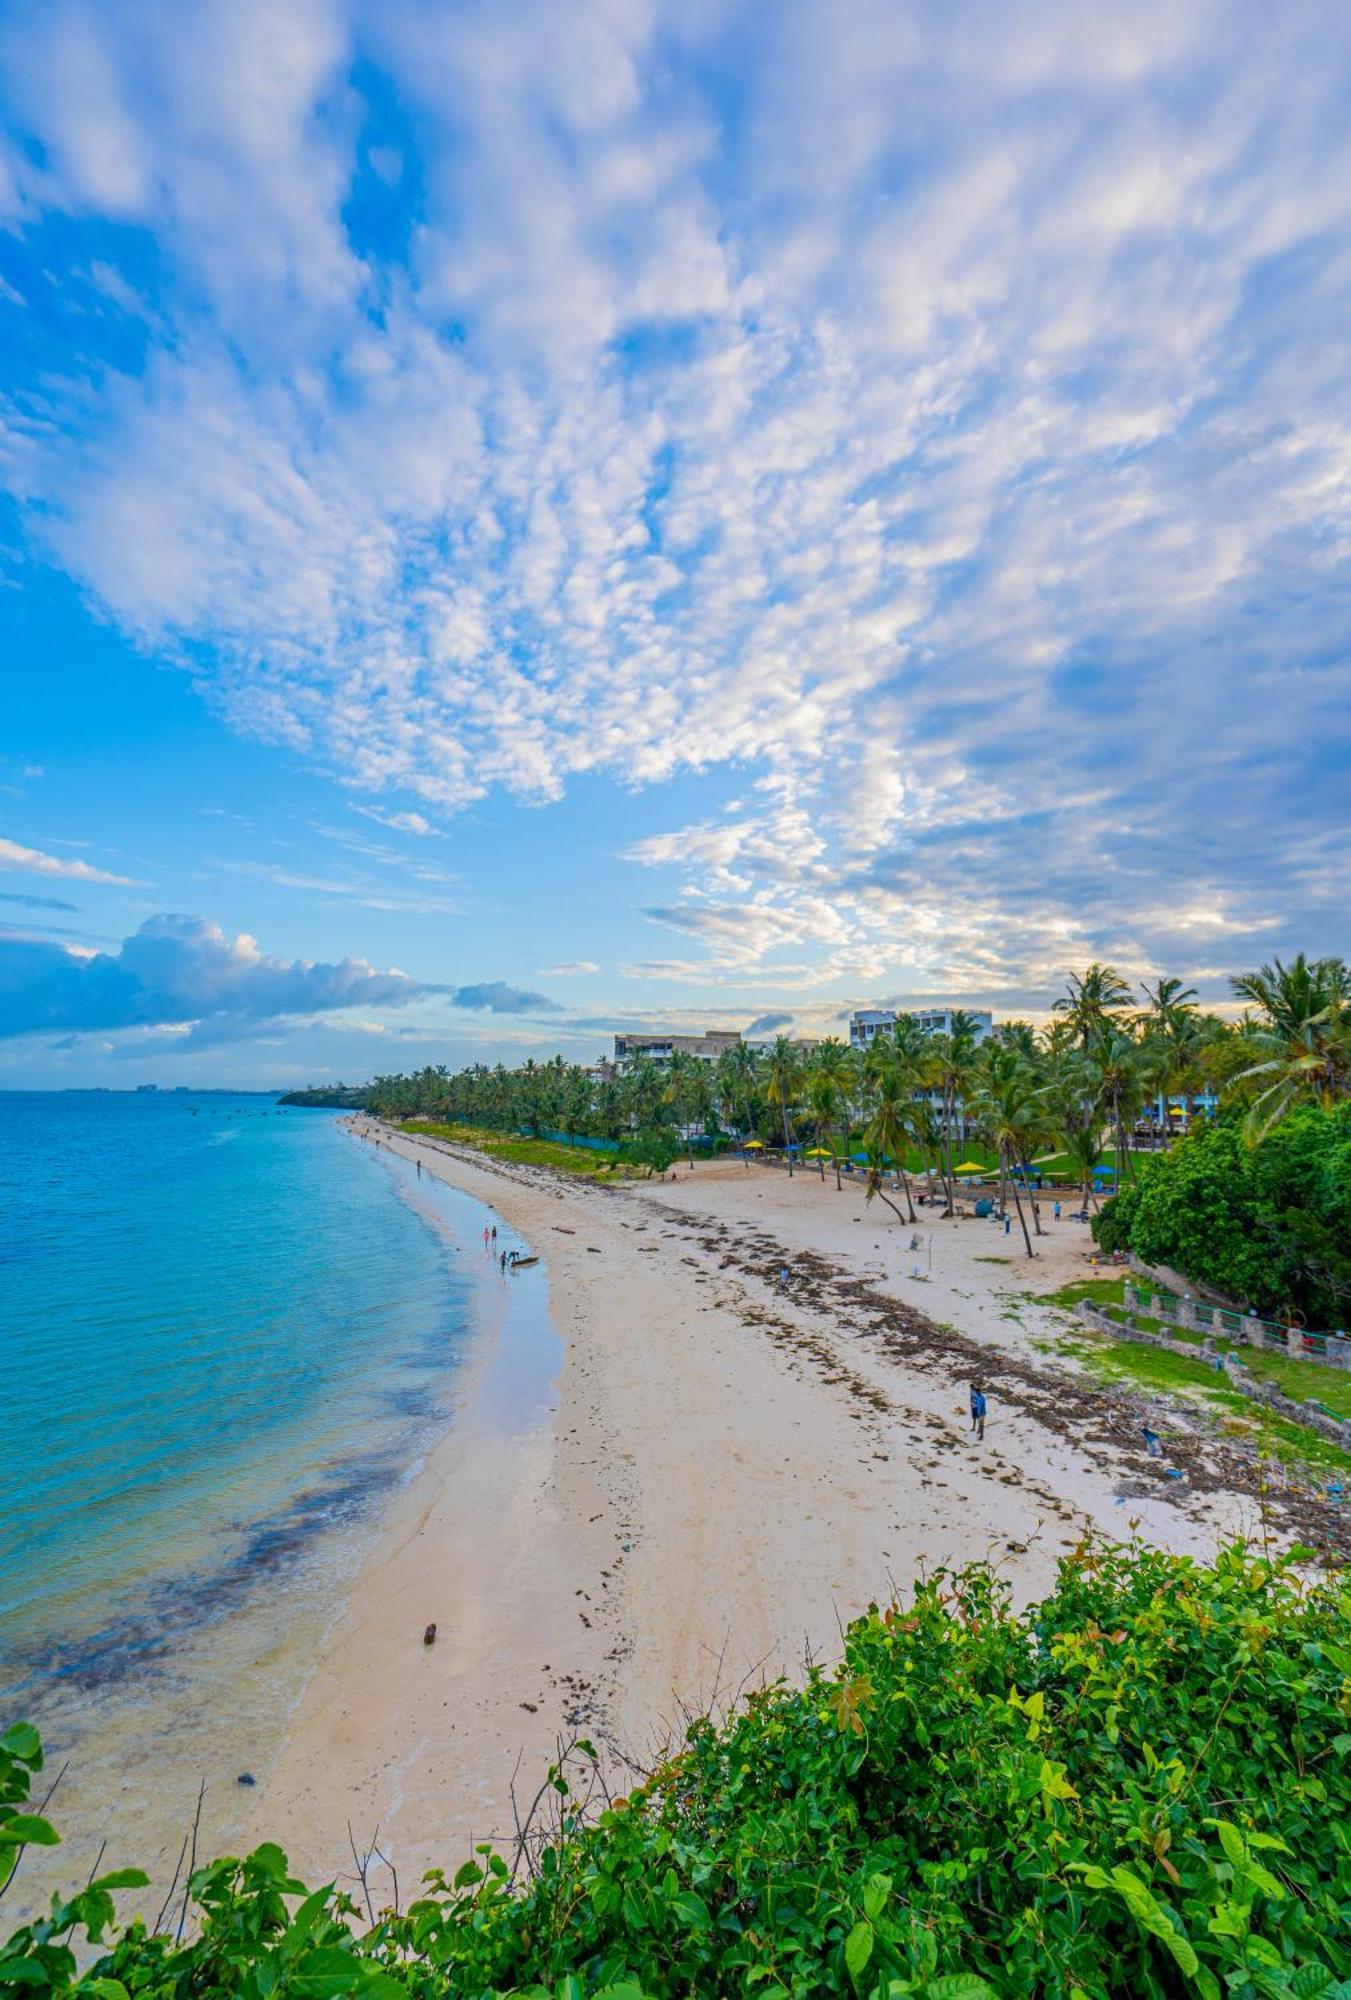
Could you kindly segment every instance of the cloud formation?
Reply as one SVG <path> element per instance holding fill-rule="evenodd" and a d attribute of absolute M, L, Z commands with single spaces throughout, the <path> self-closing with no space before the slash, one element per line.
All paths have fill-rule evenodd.
<path fill-rule="evenodd" d="M 502 1015 L 553 1013 L 560 1011 L 557 1003 L 539 993 L 515 987 L 498 980 L 448 989 L 451 1002 L 456 1007 Z"/>
<path fill-rule="evenodd" d="M 3 473 L 34 535 L 132 635 L 188 662 L 229 721 L 325 764 L 401 832 L 460 807 L 494 787 L 545 800 L 586 772 L 633 786 L 727 765 L 737 807 L 632 850 L 673 878 L 650 912 L 698 955 L 646 964 L 799 988 L 910 971 L 921 984 L 1033 983 L 1092 951 L 1184 965 L 1284 943 L 1343 944 L 1351 495 L 1351 128 L 1351 13 L 1327 0 L 1281 9 L 1246 0 L 939 4 L 941 0 L 523 0 L 507 36 L 493 1 L 210 0 L 109 10 L 51 0 L 11 8 L 5 33 L 12 145 L 0 167 L 0 201 L 42 281 L 49 232 L 88 250 L 59 329 L 6 415 Z"/>
<path fill-rule="evenodd" d="M 217 925 L 193 916 L 158 915 L 149 920 L 115 952 L 65 947 L 32 939 L 0 937 L 0 1039 L 35 1033 L 72 1034 L 174 1026 L 188 1028 L 193 1038 L 184 1047 L 256 1032 L 271 1022 L 324 1015 L 353 1006 L 400 1007 L 425 990 L 401 972 L 382 972 L 355 958 L 328 964 L 266 956 L 247 934 L 230 939 Z"/>
<path fill-rule="evenodd" d="M 0 869 L 34 873 L 47 876 L 54 876 L 91 883 L 127 886 L 138 886 L 133 879 L 96 868 L 82 860 L 68 860 L 24 846 L 8 839 L 0 838 Z"/>

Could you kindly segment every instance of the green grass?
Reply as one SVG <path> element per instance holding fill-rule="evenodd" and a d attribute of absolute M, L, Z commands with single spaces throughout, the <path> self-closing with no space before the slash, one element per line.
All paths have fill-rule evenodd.
<path fill-rule="evenodd" d="M 1207 1406 L 1241 1422 L 1262 1451 L 1286 1464 L 1342 1476 L 1351 1473 L 1351 1455 L 1321 1436 L 1267 1410 L 1230 1386 L 1215 1368 L 1164 1349 L 1101 1337 L 1063 1345 L 1062 1351 L 1072 1352 L 1093 1373 L 1106 1382 L 1130 1382 L 1152 1392 Z"/>
<path fill-rule="evenodd" d="M 1124 1306 L 1124 1294 L 1125 1276 L 1111 1278 L 1089 1279 L 1070 1282 L 1053 1293 L 1035 1295 L 1034 1303 L 1072 1311 L 1084 1299 L 1101 1308 L 1109 1305 Z"/>
<path fill-rule="evenodd" d="M 441 1137 L 493 1157 L 514 1163 L 543 1166 L 577 1176 L 594 1178 L 600 1175 L 612 1175 L 620 1165 L 617 1152 L 602 1153 L 589 1148 L 572 1147 L 550 1140 L 505 1135 L 499 1132 L 466 1124 L 419 1120 L 402 1121 L 401 1128 L 413 1135 L 422 1134 Z"/>
<path fill-rule="evenodd" d="M 1317 1403 L 1342 1418 L 1351 1419 L 1351 1373 L 1312 1362 L 1301 1362 L 1266 1349 L 1256 1349 L 1200 1329 L 1134 1312 L 1129 1317 L 1137 1328 L 1200 1347 L 1211 1337 L 1219 1351 L 1237 1354 L 1254 1377 L 1264 1380 L 1296 1400 Z M 1114 1321 L 1125 1322 L 1124 1290 L 1128 1277 L 1076 1280 L 1056 1292 L 1036 1295 L 1034 1302 L 1072 1312 L 1081 1300 L 1088 1300 Z"/>

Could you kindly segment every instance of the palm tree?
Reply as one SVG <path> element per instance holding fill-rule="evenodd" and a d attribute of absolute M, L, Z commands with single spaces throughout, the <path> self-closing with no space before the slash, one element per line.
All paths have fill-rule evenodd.
<path fill-rule="evenodd" d="M 1079 1127 L 1064 1136 L 1064 1151 L 1077 1170 L 1080 1182 L 1082 1205 L 1086 1213 L 1092 1195 L 1094 1175 L 1099 1149 L 1099 1138 L 1096 1130 L 1091 1127 Z"/>
<path fill-rule="evenodd" d="M 1019 1190 L 1016 1166 L 1026 1160 L 1031 1148 L 1031 1134 L 1035 1126 L 1037 1107 L 1028 1075 L 1020 1064 L 992 1076 L 976 1102 L 976 1115 L 983 1138 L 996 1149 L 1000 1165 L 1001 1189 L 1010 1184 L 1029 1259 L 1034 1254 Z"/>
<path fill-rule="evenodd" d="M 1260 1138 L 1302 1101 L 1314 1100 L 1329 1110 L 1337 1099 L 1351 1094 L 1351 970 L 1341 958 L 1326 957 L 1311 962 L 1300 952 L 1288 967 L 1279 960 L 1231 981 L 1236 995 L 1255 1004 L 1261 1016 L 1248 1035 L 1263 1059 L 1242 1072 L 1235 1082 L 1257 1088 L 1247 1122 L 1250 1139 Z"/>
<path fill-rule="evenodd" d="M 1097 1074 L 1100 1101 L 1115 1134 L 1118 1178 L 1125 1178 L 1132 1170 L 1126 1132 L 1127 1119 L 1133 1121 L 1141 1103 L 1144 1087 L 1144 1066 L 1140 1048 L 1129 1034 L 1109 1023 L 1100 1027 L 1087 1052 Z"/>
<path fill-rule="evenodd" d="M 865 1140 L 867 1175 L 866 1200 L 870 1202 L 879 1197 L 892 1211 L 898 1221 L 904 1220 L 895 1204 L 885 1190 L 885 1162 L 881 1151 Z M 912 1206 L 909 1220 L 912 1224 L 916 1221 Z"/>
<path fill-rule="evenodd" d="M 824 1137 L 832 1133 L 839 1111 L 840 1095 L 837 1085 L 830 1073 L 814 1068 L 805 1079 L 805 1099 L 810 1115 L 819 1154 L 818 1163 L 821 1179 L 824 1180 L 824 1151 L 822 1144 Z M 838 1188 L 840 1177 L 838 1155 L 833 1145 L 831 1151 L 834 1159 Z"/>
<path fill-rule="evenodd" d="M 779 1110 L 782 1124 L 783 1139 L 791 1178 L 793 1171 L 791 1108 L 795 1100 L 799 1073 L 798 1051 L 788 1037 L 781 1035 L 776 1038 L 768 1057 L 765 1072 L 765 1096 L 768 1103 Z"/>
<path fill-rule="evenodd" d="M 1129 985 L 1113 967 L 1093 962 L 1082 975 L 1070 973 L 1067 980 L 1068 993 L 1053 1003 L 1053 1011 L 1062 1014 L 1080 1048 L 1086 1050 L 1093 1034 L 1108 1022 L 1113 1012 L 1131 1006 L 1132 997 Z"/>
<path fill-rule="evenodd" d="M 905 1160 L 906 1150 L 914 1128 L 914 1087 L 897 1061 L 883 1069 L 879 1080 L 877 1105 L 864 1133 L 864 1147 L 868 1155 L 869 1191 L 871 1196 L 874 1159 L 882 1162 L 889 1156 L 895 1164 L 905 1193 L 909 1223 L 917 1221 Z"/>
<path fill-rule="evenodd" d="M 950 1018 L 950 1033 L 930 1038 L 930 1059 L 927 1068 L 927 1080 L 940 1091 L 942 1115 L 941 1124 L 947 1216 L 955 1212 L 954 1182 L 951 1155 L 953 1134 L 961 1107 L 974 1079 L 978 1052 L 978 1024 L 972 1014 L 955 1009 Z"/>
<path fill-rule="evenodd" d="M 707 1082 L 704 1064 L 700 1058 L 677 1049 L 673 1050 L 667 1070 L 667 1079 L 662 1101 L 672 1106 L 685 1133 L 689 1165 L 693 1168 L 692 1127 L 695 1114 L 694 1103 L 696 1091 Z"/>
<path fill-rule="evenodd" d="M 831 1105 L 827 1126 L 818 1130 L 818 1144 L 823 1128 L 831 1133 L 837 1192 L 841 1186 L 839 1148 L 834 1144 L 835 1128 L 846 1099 L 847 1087 L 853 1079 L 854 1065 L 851 1050 L 837 1038 L 831 1037 L 822 1041 L 815 1052 L 813 1063 L 813 1083 L 819 1082 L 823 1087 L 816 1091 L 815 1102 L 822 1106 Z"/>

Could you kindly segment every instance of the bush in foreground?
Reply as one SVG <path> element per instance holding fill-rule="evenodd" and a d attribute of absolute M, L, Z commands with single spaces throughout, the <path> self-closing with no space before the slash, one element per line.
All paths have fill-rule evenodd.
<path fill-rule="evenodd" d="M 912 1606 L 874 1610 L 850 1627 L 840 1668 L 755 1695 L 727 1724 L 696 1723 L 678 1755 L 592 1825 L 568 1825 L 527 1886 L 511 1888 L 505 1861 L 484 1851 L 449 1883 L 435 1875 L 413 1906 L 365 1928 L 347 1898 L 292 1882 L 275 1846 L 198 1870 L 191 1940 L 180 1945 L 137 1924 L 112 1935 L 111 1879 L 92 1885 L 0 1952 L 0 1984 L 29 2000 L 74 1991 L 107 2000 L 144 1996 L 399 2000 L 524 1993 L 550 2000 L 611 1996 L 840 1995 L 980 2000 L 985 1996 L 1275 1996 L 1351 2000 L 1351 1594 L 1339 1579 L 1308 1583 L 1291 1566 L 1235 1545 L 1209 1567 L 1152 1551 L 1080 1549 L 1063 1563 L 1054 1595 L 1022 1616 L 988 1569 L 938 1575 L 917 1590 Z M 21 1728 L 6 1737 L 0 1812 L 22 1808 L 37 1745 Z M 87 1925 L 98 1955 L 78 1974 L 71 1944 Z"/>

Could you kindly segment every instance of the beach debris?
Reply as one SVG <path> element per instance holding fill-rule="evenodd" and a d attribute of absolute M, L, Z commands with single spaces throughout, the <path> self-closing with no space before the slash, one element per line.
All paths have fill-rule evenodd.
<path fill-rule="evenodd" d="M 523 1709 L 533 1714 L 538 1712 L 537 1704 L 528 1701 L 522 1700 L 519 1705 Z"/>
<path fill-rule="evenodd" d="M 423 1645 L 429 1647 L 434 1644 L 437 1634 L 437 1623 L 433 1621 L 426 1626 L 423 1636 Z"/>
<path fill-rule="evenodd" d="M 250 1772 L 246 1771 L 239 1774 L 237 1778 L 237 1783 L 242 1786 L 249 1787 L 253 1787 L 257 1784 L 254 1775 Z"/>

